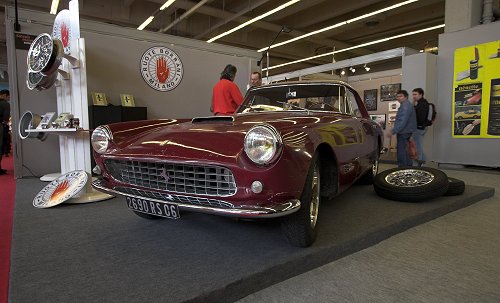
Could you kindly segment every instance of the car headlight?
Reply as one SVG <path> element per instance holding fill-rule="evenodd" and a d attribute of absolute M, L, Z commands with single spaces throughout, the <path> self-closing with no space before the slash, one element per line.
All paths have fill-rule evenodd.
<path fill-rule="evenodd" d="M 276 130 L 271 125 L 258 125 L 250 129 L 247 133 L 244 140 L 244 148 L 245 152 L 252 162 L 261 165 L 269 164 L 276 160 L 281 150 L 282 144 L 282 139 Z"/>
<path fill-rule="evenodd" d="M 108 127 L 106 126 L 98 126 L 93 132 L 91 138 L 91 143 L 93 148 L 96 152 L 100 154 L 104 153 L 108 149 L 110 141 L 112 140 L 112 134 Z"/>

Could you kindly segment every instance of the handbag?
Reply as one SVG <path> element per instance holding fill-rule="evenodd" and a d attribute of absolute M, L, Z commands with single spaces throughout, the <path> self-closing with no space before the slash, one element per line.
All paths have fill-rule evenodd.
<path fill-rule="evenodd" d="M 408 141 L 408 152 L 411 159 L 416 160 L 417 158 L 417 149 L 415 144 L 413 140 L 410 138 Z"/>

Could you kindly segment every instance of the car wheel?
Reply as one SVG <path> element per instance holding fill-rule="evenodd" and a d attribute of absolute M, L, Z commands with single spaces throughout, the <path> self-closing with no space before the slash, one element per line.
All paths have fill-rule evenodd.
<path fill-rule="evenodd" d="M 473 116 L 474 119 L 478 119 L 480 117 L 476 115 Z"/>
<path fill-rule="evenodd" d="M 404 168 L 397 168 L 389 169 L 378 174 L 374 180 L 374 188 L 376 193 L 381 197 L 393 200 L 407 202 L 418 202 L 427 201 L 443 195 L 448 190 L 449 184 L 447 175 L 440 170 L 427 167 L 408 167 Z"/>
<path fill-rule="evenodd" d="M 448 189 L 444 195 L 447 196 L 451 196 L 460 195 L 464 193 L 465 189 L 465 185 L 464 181 L 455 178 L 449 177 L 448 176 L 448 180 L 449 184 Z"/>
<path fill-rule="evenodd" d="M 377 175 L 379 166 L 379 149 L 375 150 L 375 154 L 371 168 L 361 177 L 359 183 L 369 185 L 373 184 L 374 178 Z"/>
<path fill-rule="evenodd" d="M 162 217 L 158 216 L 156 216 L 140 212 L 136 211 L 133 211 L 133 213 L 134 213 L 138 216 L 143 218 L 153 220 L 162 219 Z"/>
<path fill-rule="evenodd" d="M 463 119 L 463 117 L 462 116 L 458 116 L 458 117 L 455 118 L 457 119 Z"/>
<path fill-rule="evenodd" d="M 300 209 L 296 212 L 281 219 L 281 227 L 288 240 L 292 245 L 300 247 L 308 247 L 314 242 L 317 232 L 317 225 L 319 210 L 319 206 L 321 198 L 320 193 L 320 167 L 317 155 L 317 153 L 313 158 L 306 180 L 305 186 L 300 199 L 301 203 Z"/>

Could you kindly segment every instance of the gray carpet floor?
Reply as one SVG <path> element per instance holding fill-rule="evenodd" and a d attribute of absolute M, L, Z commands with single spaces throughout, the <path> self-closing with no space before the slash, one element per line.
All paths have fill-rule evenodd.
<path fill-rule="evenodd" d="M 27 302 L 231 302 L 264 288 L 323 265 L 376 244 L 394 235 L 425 222 L 493 195 L 493 188 L 468 186 L 464 196 L 444 197 L 428 203 L 409 204 L 385 200 L 376 196 L 371 186 L 355 186 L 332 201 L 322 205 L 319 237 L 315 245 L 306 249 L 290 247 L 282 235 L 277 221 L 250 222 L 192 213 L 182 213 L 181 220 L 147 220 L 137 217 L 126 208 L 124 199 L 120 198 L 102 202 L 76 205 L 62 205 L 49 209 L 35 209 L 31 204 L 33 197 L 46 184 L 34 179 L 21 179 L 17 184 L 13 234 L 9 302 Z M 357 278 L 368 277 L 371 273 L 356 269 L 351 274 Z M 260 299 L 258 292 L 254 298 L 247 297 L 254 302 L 269 302 L 267 295 Z M 338 282 L 345 283 L 347 290 L 352 283 L 340 278 Z M 305 288 L 304 294 L 315 295 Z M 378 264 L 371 259 L 370 265 Z M 277 300 L 286 298 L 280 295 Z"/>
<path fill-rule="evenodd" d="M 394 236 L 378 244 L 277 284 L 241 299 L 238 303 L 269 302 L 285 302 L 289 303 L 310 302 L 385 302 L 454 302 L 500 302 L 500 198 L 497 193 L 495 196 L 463 209 L 453 212 Z M 465 180 L 467 184 L 475 184 L 493 187 L 500 191 L 500 174 L 499 170 L 487 171 L 471 171 L 445 170 L 448 175 Z"/>

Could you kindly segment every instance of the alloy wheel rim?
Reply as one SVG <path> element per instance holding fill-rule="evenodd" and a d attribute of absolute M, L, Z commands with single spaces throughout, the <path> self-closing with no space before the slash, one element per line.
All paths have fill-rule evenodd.
<path fill-rule="evenodd" d="M 320 178 L 319 169 L 317 165 L 316 165 L 313 172 L 312 185 L 312 195 L 310 205 L 310 223 L 312 228 L 314 229 L 316 225 L 318 216 L 318 212 L 320 199 Z"/>
<path fill-rule="evenodd" d="M 425 185 L 430 183 L 434 180 L 435 176 L 431 173 L 427 171 L 415 169 L 402 169 L 388 174 L 385 178 L 385 180 L 388 184 L 399 187 L 416 187 Z"/>

